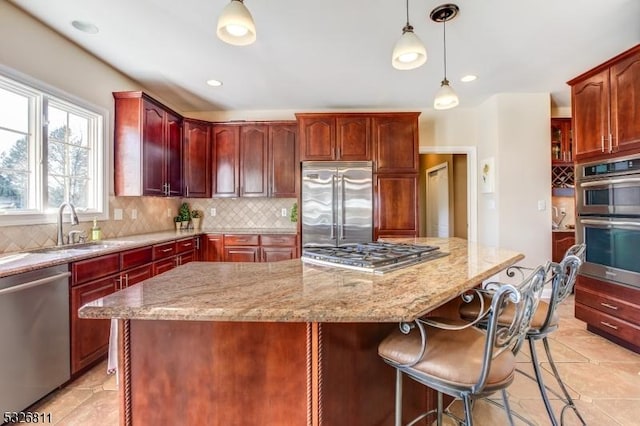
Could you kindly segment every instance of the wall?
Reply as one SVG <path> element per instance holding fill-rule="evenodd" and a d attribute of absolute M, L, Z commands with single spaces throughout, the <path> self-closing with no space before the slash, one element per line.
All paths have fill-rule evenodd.
<path fill-rule="evenodd" d="M 454 225 L 454 236 L 466 239 L 468 238 L 468 226 L 467 211 L 468 207 L 467 198 L 467 155 L 454 154 L 453 157 L 453 183 Z"/>

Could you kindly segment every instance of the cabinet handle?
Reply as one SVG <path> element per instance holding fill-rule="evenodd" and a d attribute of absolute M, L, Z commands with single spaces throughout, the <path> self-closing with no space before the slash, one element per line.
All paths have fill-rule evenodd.
<path fill-rule="evenodd" d="M 614 310 L 618 310 L 619 308 L 617 306 L 609 304 L 610 303 L 600 302 L 601 306 Z"/>
<path fill-rule="evenodd" d="M 117 286 L 116 284 L 116 288 L 119 290 L 122 290 L 123 288 L 122 281 L 122 277 L 119 277 L 115 279 Z"/>
<path fill-rule="evenodd" d="M 603 134 L 601 137 L 601 152 L 605 152 L 605 137 Z"/>
<path fill-rule="evenodd" d="M 170 196 L 171 192 L 171 187 L 169 182 L 167 185 L 167 196 Z"/>
<path fill-rule="evenodd" d="M 611 133 L 609 133 L 609 153 L 612 153 L 613 151 L 613 138 Z"/>
<path fill-rule="evenodd" d="M 604 321 L 600 321 L 601 324 L 609 328 L 616 330 L 618 330 L 618 327 L 609 323 Z"/>
<path fill-rule="evenodd" d="M 124 277 L 124 286 L 122 287 L 127 288 L 128 288 L 129 285 L 128 274 L 125 274 Z M 121 282 L 122 284 L 122 279 Z"/>
<path fill-rule="evenodd" d="M 199 250 L 200 248 L 200 238 L 196 238 L 195 243 L 195 248 Z"/>
<path fill-rule="evenodd" d="M 161 250 L 163 253 L 171 252 L 173 250 L 172 248 L 169 248 Z"/>
<path fill-rule="evenodd" d="M 192 243 L 190 242 L 186 242 L 182 243 L 182 246 L 185 247 L 191 247 L 192 245 Z"/>
<path fill-rule="evenodd" d="M 186 195 L 187 199 L 189 196 L 189 189 L 188 184 L 185 188 Z"/>

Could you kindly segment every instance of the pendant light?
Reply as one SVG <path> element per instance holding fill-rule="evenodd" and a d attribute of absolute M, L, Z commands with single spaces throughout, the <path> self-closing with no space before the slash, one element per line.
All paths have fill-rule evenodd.
<path fill-rule="evenodd" d="M 447 64 L 446 57 L 446 22 L 454 18 L 457 14 L 459 10 L 458 6 L 454 4 L 445 4 L 435 8 L 430 14 L 430 18 L 435 22 L 443 24 L 444 65 L 444 77 L 441 83 L 441 87 L 436 94 L 434 101 L 434 109 L 439 110 L 444 110 L 456 107 L 459 103 L 458 97 L 449 84 L 446 74 L 446 68 Z"/>
<path fill-rule="evenodd" d="M 252 44 L 256 39 L 256 31 L 254 22 L 251 14 L 244 4 L 242 0 L 232 0 L 223 10 L 218 20 L 217 27 L 217 36 L 224 42 L 234 45 L 242 46 Z"/>
<path fill-rule="evenodd" d="M 396 43 L 393 50 L 392 59 L 392 64 L 394 68 L 401 70 L 409 70 L 414 69 L 424 64 L 427 59 L 426 49 L 421 41 L 413 31 L 413 27 L 409 24 L 409 0 L 406 0 L 406 6 L 407 20 L 406 24 L 403 28 L 403 32 L 401 37 Z"/>

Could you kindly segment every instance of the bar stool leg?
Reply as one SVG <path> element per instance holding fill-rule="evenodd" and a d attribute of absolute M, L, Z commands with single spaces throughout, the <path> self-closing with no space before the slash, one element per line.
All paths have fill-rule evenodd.
<path fill-rule="evenodd" d="M 541 368 L 539 364 L 534 339 L 528 338 L 532 361 L 537 383 L 546 409 L 550 419 L 553 426 L 558 426 L 558 423 L 553 412 L 553 410 L 548 397 L 542 376 Z"/>
<path fill-rule="evenodd" d="M 396 369 L 396 381 L 395 404 L 395 426 L 402 426 L 402 372 L 398 369 Z"/>
<path fill-rule="evenodd" d="M 442 426 L 443 412 L 443 396 L 442 392 L 437 391 L 437 426 Z"/>
<path fill-rule="evenodd" d="M 514 426 L 513 419 L 510 407 L 507 393 L 506 389 L 502 389 L 502 396 L 504 407 L 505 410 L 508 418 L 509 426 Z"/>
<path fill-rule="evenodd" d="M 553 360 L 547 338 L 546 336 L 542 339 L 546 354 L 546 355 L 554 375 L 558 384 L 565 396 L 567 405 L 572 408 L 575 413 L 583 425 L 586 426 L 586 422 L 585 421 L 579 412 L 573 400 L 569 394 L 561 378 Z M 562 423 L 562 413 L 561 415 L 561 425 Z"/>
<path fill-rule="evenodd" d="M 465 415 L 465 426 L 473 426 L 471 397 L 467 394 L 463 394 L 462 397 L 464 405 Z"/>

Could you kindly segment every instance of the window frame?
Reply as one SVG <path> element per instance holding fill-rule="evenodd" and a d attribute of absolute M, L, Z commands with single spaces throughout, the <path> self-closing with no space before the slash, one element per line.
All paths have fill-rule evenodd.
<path fill-rule="evenodd" d="M 46 112 L 47 103 L 51 101 L 53 107 L 63 106 L 67 112 L 95 114 L 95 118 L 90 119 L 95 122 L 91 127 L 95 140 L 91 149 L 90 166 L 94 171 L 88 177 L 93 181 L 91 190 L 95 192 L 96 209 L 76 210 L 81 222 L 90 221 L 94 219 L 105 220 L 109 219 L 109 192 L 108 179 L 110 159 L 108 146 L 109 118 L 109 111 L 103 108 L 28 76 L 6 67 L 0 64 L 0 76 L 4 86 L 13 91 L 17 89 L 30 97 L 29 113 L 36 117 L 29 125 L 29 167 L 36 167 L 31 175 L 32 183 L 36 185 L 29 197 L 35 197 L 33 209 L 18 211 L 0 210 L 0 227 L 57 223 L 57 208 L 44 209 L 47 195 L 46 145 L 48 136 Z"/>

